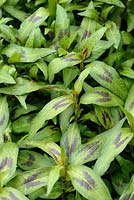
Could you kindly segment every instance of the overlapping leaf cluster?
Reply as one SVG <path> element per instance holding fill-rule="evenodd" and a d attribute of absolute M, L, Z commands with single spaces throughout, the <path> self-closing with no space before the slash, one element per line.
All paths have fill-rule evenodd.
<path fill-rule="evenodd" d="M 91 200 L 134 200 L 134 195 L 134 101 L 134 72 L 133 68 L 134 62 L 134 19 L 134 4 L 133 0 L 51 0 L 0 0 L 0 7 L 0 200 L 35 200 L 43 199 L 82 200 L 86 199 Z"/>

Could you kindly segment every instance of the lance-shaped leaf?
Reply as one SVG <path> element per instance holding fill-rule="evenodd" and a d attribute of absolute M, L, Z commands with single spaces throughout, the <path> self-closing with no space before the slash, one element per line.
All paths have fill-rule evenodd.
<path fill-rule="evenodd" d="M 106 24 L 107 29 L 108 28 L 106 32 L 106 36 L 109 42 L 110 41 L 111 41 L 116 49 L 119 47 L 120 42 L 121 38 L 121 33 L 120 35 L 119 29 L 116 24 L 112 21 L 107 21 Z"/>
<path fill-rule="evenodd" d="M 62 163 L 61 154 L 61 150 L 59 146 L 55 143 L 54 142 L 38 141 L 25 141 L 25 143 L 26 145 L 39 148 L 44 151 L 48 154 L 54 159 L 56 163 L 60 164 Z"/>
<path fill-rule="evenodd" d="M 21 42 L 24 43 L 29 35 L 32 31 L 34 29 L 38 27 L 47 19 L 49 15 L 49 11 L 45 8 L 43 7 L 41 7 L 37 10 L 30 16 L 23 21 L 18 32 L 18 36 Z"/>
<path fill-rule="evenodd" d="M 105 141 L 103 144 L 100 155 L 98 159 L 95 164 L 94 169 L 94 171 L 101 176 L 106 172 L 109 167 L 111 163 L 117 155 L 119 155 L 125 148 L 132 138 L 133 137 L 133 133 L 132 133 L 130 128 L 121 128 L 123 124 L 124 120 L 124 119 L 120 121 L 114 127 L 106 132 L 105 131 L 106 136 Z"/>
<path fill-rule="evenodd" d="M 93 87 L 95 88 L 91 89 L 91 92 L 87 92 L 83 95 L 82 96 L 80 100 L 80 103 L 83 104 L 94 104 L 96 105 L 108 107 L 115 106 L 123 105 L 123 101 L 119 98 L 106 89 L 102 87 Z"/>
<path fill-rule="evenodd" d="M 64 8 L 61 6 L 57 4 L 56 14 L 55 29 L 55 34 L 56 38 L 60 40 L 62 38 L 66 35 L 68 35 L 69 31 L 69 19 L 67 14 Z"/>
<path fill-rule="evenodd" d="M 34 62 L 42 58 L 43 57 L 44 57 L 55 52 L 55 50 L 48 48 L 30 48 L 21 46 L 14 44 L 10 44 L 2 50 L 2 54 L 7 55 L 5 56 L 9 57 L 8 61 L 9 63 L 24 62 L 28 63 L 30 62 Z"/>
<path fill-rule="evenodd" d="M 128 111 L 134 116 L 134 84 L 133 84 L 130 89 L 128 95 L 126 99 L 125 105 L 125 109 Z"/>
<path fill-rule="evenodd" d="M 77 94 L 79 94 L 82 90 L 82 88 L 84 80 L 86 79 L 92 69 L 92 68 L 89 67 L 85 69 L 80 73 L 80 75 L 76 81 L 75 80 L 74 89 Z"/>
<path fill-rule="evenodd" d="M 49 88 L 48 84 L 47 86 L 42 82 L 38 82 L 38 83 L 34 81 L 26 79 L 19 77 L 18 79 L 17 77 L 16 83 L 17 84 L 5 87 L 1 87 L 0 89 L 0 93 L 4 94 L 13 95 L 22 95 L 30 93 L 36 91 L 40 89 L 47 88 L 45 89 Z"/>
<path fill-rule="evenodd" d="M 38 168 L 52 166 L 54 163 L 50 157 L 49 157 L 45 154 L 43 155 L 37 152 L 29 150 L 21 150 L 18 157 L 18 165 L 21 169 L 25 170 L 29 170 Z"/>
<path fill-rule="evenodd" d="M 88 38 L 85 39 L 81 41 L 80 48 L 82 51 L 82 55 L 84 59 L 89 57 L 91 54 L 92 50 L 97 43 L 103 36 L 107 29 L 106 27 L 103 27 L 101 28 L 95 32 Z"/>
<path fill-rule="evenodd" d="M 0 67 L 0 83 L 15 84 L 16 83 L 14 79 L 10 73 L 10 72 L 12 69 L 13 68 L 14 71 L 14 68 L 12 67 L 7 65 L 3 65 L 5 66 Z"/>
<path fill-rule="evenodd" d="M 95 199 L 104 200 L 112 200 L 112 199 L 108 190 L 102 179 L 91 169 L 85 166 L 79 165 L 73 165 L 68 168 L 68 173 L 71 179 L 72 183 L 74 187 L 84 198 L 88 199 L 97 200 Z"/>
<path fill-rule="evenodd" d="M 16 188 L 8 187 L 3 187 L 5 188 L 1 188 L 0 195 L 0 199 L 3 200 L 28 200 L 28 198 L 27 197 L 22 194 L 24 193 L 22 193 L 18 190 L 14 189 Z"/>
<path fill-rule="evenodd" d="M 0 145 L 0 186 L 4 186 L 15 174 L 17 162 L 18 150 L 17 145 L 14 143 L 8 142 L 10 143 L 4 143 Z"/>
<path fill-rule="evenodd" d="M 69 162 L 70 163 L 72 163 L 74 165 L 80 165 L 86 163 L 90 161 L 96 160 L 100 154 L 101 149 L 103 141 L 103 139 L 102 134 L 101 134 L 97 136 L 92 139 L 88 142 L 84 144 L 79 145 L 79 147 L 75 148 L 77 149 L 73 151 L 70 157 Z"/>
<path fill-rule="evenodd" d="M 133 200 L 134 198 L 134 175 L 133 175 L 128 186 L 124 191 L 119 199 L 120 200 Z"/>
<path fill-rule="evenodd" d="M 122 1 L 118 0 L 96 0 L 99 2 L 110 4 L 112 4 L 122 8 L 124 8 L 124 3 L 123 5 Z"/>
<path fill-rule="evenodd" d="M 94 106 L 95 108 L 95 112 L 100 122 L 105 129 L 109 129 L 110 128 L 114 125 L 114 121 L 113 120 L 112 115 L 109 108 L 101 107 L 96 105 Z"/>
<path fill-rule="evenodd" d="M 16 39 L 15 36 L 15 34 L 13 30 L 10 26 L 4 24 L 0 24 L 0 27 L 1 37 L 5 39 L 6 41 L 14 43 Z"/>
<path fill-rule="evenodd" d="M 70 53 L 65 56 L 61 58 L 56 58 L 51 61 L 48 66 L 49 77 L 49 81 L 52 82 L 54 78 L 54 75 L 65 68 L 74 66 L 80 63 L 81 61 L 80 55 L 78 53 L 72 52 Z"/>
<path fill-rule="evenodd" d="M 6 97 L 0 97 L 0 143 L 3 142 L 4 137 L 3 139 L 4 130 L 6 129 L 8 122 L 9 118 L 9 114 L 8 105 Z"/>
<path fill-rule="evenodd" d="M 96 61 L 86 66 L 93 69 L 90 70 L 90 75 L 100 84 L 104 87 L 108 89 L 112 92 L 118 96 L 122 99 L 126 99 L 128 91 L 126 86 L 124 82 L 120 77 L 116 70 L 112 67 L 108 65 L 103 62 L 99 61 Z"/>
<path fill-rule="evenodd" d="M 53 118 L 59 114 L 60 113 L 64 111 L 67 107 L 73 103 L 72 97 L 68 95 L 64 95 L 66 96 L 61 96 L 52 100 L 43 107 L 42 109 L 36 116 L 32 122 L 29 132 L 29 136 L 30 138 L 34 136 L 39 129 L 43 126 L 45 121 Z"/>
<path fill-rule="evenodd" d="M 47 187 L 47 191 L 46 196 L 48 196 L 51 192 L 55 184 L 58 180 L 60 177 L 60 172 L 63 168 L 63 166 L 57 165 L 55 167 L 54 165 L 50 171 L 48 178 Z"/>
<path fill-rule="evenodd" d="M 71 155 L 75 150 L 81 143 L 80 131 L 78 126 L 77 123 L 73 122 L 75 123 L 70 124 L 68 128 L 63 135 L 61 139 L 61 148 L 65 149 L 64 150 L 65 156 L 64 154 L 65 158 L 65 161 L 68 160 Z"/>
<path fill-rule="evenodd" d="M 25 195 L 29 194 L 33 192 L 42 187 L 47 185 L 48 176 L 50 168 L 38 168 L 40 169 L 29 170 L 25 172 L 23 172 L 18 175 L 11 180 L 8 184 L 8 185 L 17 189 Z"/>

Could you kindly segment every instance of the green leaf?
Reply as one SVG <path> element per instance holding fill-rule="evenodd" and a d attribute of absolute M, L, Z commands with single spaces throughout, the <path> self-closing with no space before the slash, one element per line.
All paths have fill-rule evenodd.
<path fill-rule="evenodd" d="M 60 128 L 62 133 L 64 133 L 67 129 L 70 123 L 71 117 L 72 116 L 74 112 L 74 108 L 73 105 L 70 105 L 68 108 L 61 113 L 60 112 L 59 118 Z"/>
<path fill-rule="evenodd" d="M 0 199 L 3 200 L 28 200 L 28 198 L 27 197 L 22 194 L 24 193 L 22 193 L 18 190 L 14 189 L 16 188 L 9 187 L 5 187 L 1 189 L 0 194 Z"/>
<path fill-rule="evenodd" d="M 35 116 L 35 114 L 30 114 L 28 115 L 22 116 L 14 121 L 13 120 L 12 127 L 12 131 L 17 134 L 22 134 L 24 132 L 28 132 L 30 128 L 32 122 Z"/>
<path fill-rule="evenodd" d="M 46 155 L 43 155 L 37 152 L 29 150 L 21 150 L 18 157 L 18 165 L 21 169 L 26 170 L 30 170 L 39 168 L 44 167 L 48 167 L 53 165 L 53 163 L 51 159 L 51 158 Z"/>
<path fill-rule="evenodd" d="M 23 95 L 21 96 L 16 96 L 16 97 L 19 101 L 22 106 L 26 109 L 27 109 L 26 101 L 27 95 Z"/>
<path fill-rule="evenodd" d="M 44 151 L 48 154 L 54 159 L 57 164 L 64 164 L 62 163 L 61 154 L 61 150 L 59 146 L 55 143 L 54 142 L 40 141 L 31 141 L 27 140 L 26 142 L 25 140 L 25 144 L 29 145 L 27 146 L 37 147 Z"/>
<path fill-rule="evenodd" d="M 15 31 L 10 27 L 9 26 L 4 24 L 0 24 L 0 32 L 5 40 L 10 42 L 13 43 L 16 41 L 15 35 Z"/>
<path fill-rule="evenodd" d="M 66 35 L 68 35 L 69 31 L 69 19 L 67 14 L 64 8 L 61 6 L 57 4 L 56 14 L 55 29 L 55 35 L 58 40 L 59 40 L 65 36 Z"/>
<path fill-rule="evenodd" d="M 3 143 L 4 137 L 4 132 L 8 124 L 9 117 L 9 113 L 7 100 L 6 97 L 2 97 L 1 95 L 0 100 L 0 143 Z"/>
<path fill-rule="evenodd" d="M 74 165 L 80 165 L 86 163 L 90 161 L 96 160 L 100 154 L 100 152 L 102 144 L 102 136 L 99 136 L 99 135 L 95 137 L 88 142 L 84 144 L 79 145 L 72 153 L 70 157 L 69 162 L 73 164 Z"/>
<path fill-rule="evenodd" d="M 60 141 L 61 147 L 62 149 L 63 147 L 64 151 L 65 155 L 64 154 L 65 158 L 64 158 L 66 163 L 67 161 L 68 163 L 68 160 L 73 152 L 81 143 L 80 131 L 78 126 L 77 123 L 73 122 L 75 123 L 70 124 L 66 131 L 65 130 L 65 134 L 64 132 Z"/>
<path fill-rule="evenodd" d="M 95 113 L 97 116 L 100 122 L 105 129 L 107 129 L 111 128 L 114 124 L 114 122 L 112 118 L 112 115 L 109 108 L 102 107 L 94 105 L 96 106 L 94 106 L 95 108 Z"/>
<path fill-rule="evenodd" d="M 131 113 L 134 118 L 134 84 L 133 84 L 130 89 L 128 95 L 126 99 L 125 105 L 125 109 Z"/>
<path fill-rule="evenodd" d="M 23 95 L 36 91 L 40 89 L 46 88 L 46 90 L 49 86 L 47 85 L 46 87 L 45 83 L 42 83 L 38 82 L 38 83 L 34 81 L 19 77 L 19 78 L 16 79 L 16 84 L 11 86 L 3 87 L 0 88 L 0 93 L 4 94 L 13 95 Z"/>
<path fill-rule="evenodd" d="M 106 24 L 107 29 L 108 28 L 106 32 L 106 36 L 109 41 L 113 43 L 114 47 L 117 49 L 118 48 L 120 43 L 121 37 L 119 30 L 119 29 L 116 24 L 112 21 L 107 21 Z"/>
<path fill-rule="evenodd" d="M 127 23 L 127 31 L 129 32 L 133 30 L 134 28 L 134 24 L 133 17 L 134 19 L 134 14 L 130 12 L 128 12 Z"/>
<path fill-rule="evenodd" d="M 55 165 L 57 166 L 53 166 L 52 169 L 51 169 L 48 177 L 47 190 L 46 196 L 48 196 L 51 192 L 55 184 L 58 180 L 60 177 L 60 172 L 63 167 L 64 166 Z"/>
<path fill-rule="evenodd" d="M 134 177 L 133 175 L 128 186 L 123 192 L 120 198 L 118 199 L 121 200 L 133 200 L 134 196 Z"/>
<path fill-rule="evenodd" d="M 10 14 L 10 15 L 19 20 L 22 22 L 23 21 L 28 17 L 28 14 L 25 12 L 21 10 L 20 10 L 14 6 L 10 5 L 7 5 L 7 4 L 3 6 L 3 9 Z"/>
<path fill-rule="evenodd" d="M 108 89 L 116 95 L 120 97 L 122 100 L 126 99 L 128 92 L 127 88 L 124 81 L 120 77 L 116 70 L 112 67 L 108 65 L 103 62 L 99 61 L 96 61 L 92 63 L 86 66 L 90 68 L 91 68 L 90 73 L 91 76 L 100 84 L 104 87 Z"/>
<path fill-rule="evenodd" d="M 84 198 L 88 199 L 97 200 L 95 199 L 106 200 L 112 200 L 112 199 L 108 190 L 106 186 L 100 177 L 91 169 L 85 166 L 80 165 L 76 166 L 78 165 L 74 166 L 70 166 L 67 173 L 68 173 L 71 179 L 72 183 L 74 187 Z"/>
<path fill-rule="evenodd" d="M 71 67 L 76 65 L 80 63 L 81 61 L 80 55 L 78 53 L 72 52 L 70 53 L 69 53 L 65 56 L 61 58 L 56 58 L 51 61 L 48 66 L 49 78 L 49 82 L 51 83 L 53 81 L 54 77 L 55 74 L 64 69 L 68 67 Z"/>
<path fill-rule="evenodd" d="M 31 48 L 20 46 L 15 44 L 11 44 L 9 45 L 2 50 L 2 54 L 6 55 L 8 58 L 9 56 L 9 58 L 8 62 L 10 63 L 23 62 L 29 63 L 30 62 L 34 62 L 42 58 L 43 57 L 44 57 L 55 52 L 56 51 L 49 48 Z"/>
<path fill-rule="evenodd" d="M 94 169 L 94 170 L 98 175 L 102 176 L 106 171 L 109 167 L 111 162 L 113 161 L 115 157 L 121 153 L 133 137 L 133 133 L 132 133 L 130 128 L 121 128 L 124 122 L 124 118 L 123 120 L 119 121 L 113 128 L 108 130 L 108 131 L 104 133 L 107 134 L 105 140 L 105 141 L 102 147 L 100 155 L 98 159 L 95 164 Z"/>
<path fill-rule="evenodd" d="M 122 8 L 124 8 L 124 3 L 123 5 L 122 1 L 118 0 L 96 0 L 99 2 L 110 4 L 112 4 Z"/>
<path fill-rule="evenodd" d="M 123 105 L 123 101 L 119 98 L 106 89 L 102 87 L 93 87 L 95 88 L 91 89 L 91 92 L 87 92 L 83 95 L 82 96 L 80 99 L 80 103 L 83 104 L 93 104 L 106 107 L 117 106 Z"/>
<path fill-rule="evenodd" d="M 15 84 L 16 83 L 14 79 L 11 75 L 12 70 L 15 71 L 16 71 L 15 68 L 8 65 L 3 65 L 0 69 L 0 83 Z"/>
<path fill-rule="evenodd" d="M 16 144 L 14 143 L 8 142 L 10 143 L 4 143 L 0 145 L 0 185 L 1 187 L 5 185 L 10 179 L 12 179 L 15 174 L 17 163 L 18 149 Z"/>
<path fill-rule="evenodd" d="M 0 9 L 4 4 L 4 2 L 5 4 L 7 0 L 1 0 L 0 3 Z"/>
<path fill-rule="evenodd" d="M 21 25 L 19 30 L 18 31 L 18 36 L 20 40 L 22 43 L 23 44 L 24 44 L 27 38 L 32 31 L 34 29 L 38 27 L 47 19 L 49 15 L 49 11 L 45 8 L 43 7 L 41 7 L 37 10 L 31 15 L 23 21 Z"/>
<path fill-rule="evenodd" d="M 101 41 L 100 40 L 103 36 L 107 29 L 106 27 L 103 27 L 99 29 L 95 32 L 89 37 L 82 40 L 80 44 L 80 48 L 82 52 L 82 55 L 84 59 L 89 57 L 90 56 L 93 49 L 97 43 L 97 42 Z"/>
<path fill-rule="evenodd" d="M 8 184 L 8 185 L 17 189 L 25 195 L 27 195 L 33 192 L 42 187 L 47 185 L 48 176 L 49 172 L 50 169 L 48 168 L 40 168 L 38 169 L 31 170 L 24 172 L 22 172 L 13 178 Z"/>
<path fill-rule="evenodd" d="M 71 97 L 72 96 L 66 95 L 65 96 L 61 96 L 52 100 L 43 107 L 42 109 L 36 116 L 32 122 L 29 132 L 29 138 L 33 137 L 39 129 L 43 126 L 45 121 L 53 118 L 59 114 L 60 113 L 64 111 L 67 107 L 73 103 L 73 101 Z"/>

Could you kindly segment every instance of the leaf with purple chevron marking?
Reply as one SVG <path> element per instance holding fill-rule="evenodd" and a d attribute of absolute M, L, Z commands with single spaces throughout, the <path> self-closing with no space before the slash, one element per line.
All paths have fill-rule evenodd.
<path fill-rule="evenodd" d="M 94 166 L 94 171 L 101 176 L 106 172 L 109 167 L 111 163 L 117 155 L 119 155 L 124 149 L 133 137 L 133 133 L 132 133 L 130 128 L 121 128 L 123 125 L 125 119 L 122 119 L 112 128 L 105 132 L 104 133 L 105 140 L 102 146 L 102 148 L 100 154 L 100 155 Z"/>
<path fill-rule="evenodd" d="M 127 187 L 123 192 L 120 198 L 118 199 L 121 200 L 134 200 L 134 175 L 133 175 L 130 181 L 130 182 Z"/>
<path fill-rule="evenodd" d="M 127 96 L 128 91 L 126 86 L 124 80 L 120 78 L 120 77 L 116 70 L 112 67 L 103 62 L 99 61 L 95 61 L 88 65 L 87 65 L 90 69 L 90 65 L 91 67 L 90 74 L 93 78 L 95 80 L 101 85 L 106 88 L 108 89 L 114 94 L 118 96 L 122 99 L 123 99 L 124 101 Z"/>
<path fill-rule="evenodd" d="M 97 200 L 95 199 L 104 200 L 112 200 L 108 190 L 106 186 L 102 180 L 93 170 L 88 167 L 81 165 L 70 165 L 68 169 L 68 173 L 72 182 L 72 183 L 74 187 L 84 198 L 88 199 Z"/>
<path fill-rule="evenodd" d="M 81 96 L 80 103 L 83 104 L 93 104 L 101 106 L 109 107 L 114 106 L 118 106 L 123 105 L 123 101 L 118 97 L 105 88 L 101 87 L 93 87 L 95 88 L 91 89 L 91 92 L 87 92 Z"/>
<path fill-rule="evenodd" d="M 8 122 L 9 118 L 9 114 L 8 105 L 6 97 L 0 97 L 0 143 L 4 141 L 4 137 L 3 137 L 5 129 L 6 129 Z"/>
<path fill-rule="evenodd" d="M 11 180 L 8 184 L 8 185 L 17 189 L 25 195 L 27 195 L 33 192 L 42 187 L 47 185 L 47 183 L 49 172 L 51 168 L 49 167 L 45 167 L 43 168 L 39 168 L 32 170 L 25 171 L 21 172 Z"/>
<path fill-rule="evenodd" d="M 16 144 L 15 143 L 7 142 L 9 143 L 4 143 L 0 145 L 0 186 L 4 186 L 15 174 L 17 164 L 18 148 Z"/>
<path fill-rule="evenodd" d="M 22 194 L 24 193 L 22 193 L 18 190 L 14 188 L 10 187 L 5 187 L 1 189 L 0 195 L 0 199 L 3 200 L 28 200 L 28 198 L 27 197 Z"/>
<path fill-rule="evenodd" d="M 65 149 L 64 150 L 64 160 L 68 162 L 68 158 L 69 159 L 71 155 L 75 150 L 81 143 L 80 131 L 78 126 L 76 122 L 75 122 L 71 124 L 70 124 L 68 128 L 64 133 L 61 139 L 60 145 L 61 143 L 61 148 Z"/>
<path fill-rule="evenodd" d="M 61 96 L 54 99 L 45 105 L 40 112 L 36 115 L 31 124 L 31 126 L 29 132 L 29 137 L 33 137 L 40 128 L 42 128 L 42 127 L 46 120 L 52 119 L 53 118 L 59 114 L 60 113 L 64 111 L 67 107 L 73 103 L 73 101 L 71 95 L 63 95 L 65 96 Z"/>

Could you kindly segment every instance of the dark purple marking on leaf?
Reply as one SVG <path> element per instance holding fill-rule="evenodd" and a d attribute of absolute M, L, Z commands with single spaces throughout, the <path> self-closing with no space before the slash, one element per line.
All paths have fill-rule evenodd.
<path fill-rule="evenodd" d="M 132 195 L 130 194 L 125 194 L 127 195 L 123 196 L 122 200 L 129 200 L 130 196 Z"/>
<path fill-rule="evenodd" d="M 81 153 L 85 152 L 85 157 L 86 155 L 85 160 L 89 158 L 91 157 L 89 156 L 92 156 L 96 151 L 99 147 L 99 141 L 97 141 L 93 143 L 87 145 L 82 149 L 81 150 L 79 153 L 83 152 Z"/>
<path fill-rule="evenodd" d="M 132 197 L 131 195 L 130 200 L 134 200 L 134 194 L 132 194 Z"/>
<path fill-rule="evenodd" d="M 34 116 L 30 116 L 27 120 L 28 123 L 31 123 L 33 120 Z"/>
<path fill-rule="evenodd" d="M 43 17 L 39 16 L 36 16 L 36 14 L 34 14 L 30 17 L 29 21 L 33 22 L 33 23 L 38 21 Z"/>
<path fill-rule="evenodd" d="M 129 106 L 129 111 L 131 111 L 134 107 L 134 100 L 132 100 Z"/>
<path fill-rule="evenodd" d="M 102 111 L 102 118 L 105 125 L 107 124 L 107 120 L 111 121 L 111 119 L 109 115 L 105 110 L 103 113 Z"/>
<path fill-rule="evenodd" d="M 4 140 L 4 142 L 7 142 L 9 140 L 8 136 L 4 134 L 3 136 Z"/>
<path fill-rule="evenodd" d="M 96 185 L 94 179 L 92 179 L 92 178 L 88 173 L 87 171 L 83 171 L 83 174 L 85 178 L 92 187 L 93 188 L 95 189 Z"/>
<path fill-rule="evenodd" d="M 70 62 L 73 61 L 78 61 L 78 58 L 76 58 L 72 57 L 76 55 L 74 53 L 70 53 L 72 54 L 67 55 L 64 57 L 64 61 Z"/>
<path fill-rule="evenodd" d="M 93 189 L 91 185 L 86 181 L 82 180 L 78 178 L 75 178 L 75 180 L 77 183 L 78 184 L 82 187 L 87 190 L 92 190 Z"/>
<path fill-rule="evenodd" d="M 58 156 L 60 156 L 60 153 L 58 152 L 59 151 L 53 148 L 48 148 L 49 152 L 53 154 L 53 155 L 57 157 Z"/>
<path fill-rule="evenodd" d="M 0 126 L 2 126 L 5 120 L 5 113 L 0 120 Z"/>
<path fill-rule="evenodd" d="M 28 156 L 28 161 L 26 163 L 27 166 L 30 167 L 32 166 L 35 160 L 34 154 L 33 156 L 31 153 L 28 154 L 29 158 Z"/>
<path fill-rule="evenodd" d="M 54 108 L 56 111 L 59 107 L 60 108 L 65 106 L 69 103 L 65 101 L 67 101 L 66 97 L 65 99 L 63 99 L 55 103 L 52 108 Z"/>
<path fill-rule="evenodd" d="M 7 167 L 12 168 L 13 163 L 13 159 L 11 158 L 6 157 L 6 158 L 3 159 L 0 163 L 0 170 L 4 170 L 2 169 L 7 166 Z"/>
<path fill-rule="evenodd" d="M 16 197 L 13 192 L 9 192 L 9 195 L 12 200 L 18 200 L 20 199 Z"/>
<path fill-rule="evenodd" d="M 41 172 L 36 172 L 38 173 L 33 174 L 27 178 L 25 179 L 23 183 L 26 184 L 27 184 L 33 181 L 37 178 L 40 173 Z"/>
<path fill-rule="evenodd" d="M 105 98 L 100 98 L 95 101 L 97 102 L 107 102 L 111 101 L 111 97 L 107 97 Z"/>
<path fill-rule="evenodd" d="M 34 182 L 32 182 L 26 183 L 26 188 L 34 187 L 35 186 L 44 185 L 44 182 L 38 181 Z"/>
<path fill-rule="evenodd" d="M 72 144 L 69 144 L 68 136 L 65 141 L 65 148 L 67 157 L 69 157 L 75 148 L 77 144 L 77 138 L 74 138 L 74 140 Z"/>
<path fill-rule="evenodd" d="M 9 200 L 9 198 L 5 197 L 1 197 L 1 199 L 0 200 Z"/>
<path fill-rule="evenodd" d="M 91 32 L 86 30 L 83 34 L 82 39 L 82 40 L 90 37 L 91 36 Z"/>
<path fill-rule="evenodd" d="M 104 97 L 110 97 L 109 93 L 108 92 L 100 91 L 96 91 L 93 93 L 98 94 Z"/>
<path fill-rule="evenodd" d="M 102 75 L 97 73 L 96 75 L 101 79 L 109 83 L 112 83 L 113 79 L 112 74 L 106 69 L 104 69 L 104 74 Z"/>
<path fill-rule="evenodd" d="M 116 138 L 114 141 L 114 143 L 116 147 L 117 148 L 121 146 L 128 138 L 129 137 L 125 137 L 125 138 L 121 140 L 121 137 L 122 133 L 120 133 Z"/>
<path fill-rule="evenodd" d="M 59 41 L 61 39 L 66 35 L 68 35 L 68 30 L 66 29 L 62 30 L 60 30 L 58 36 Z"/>

